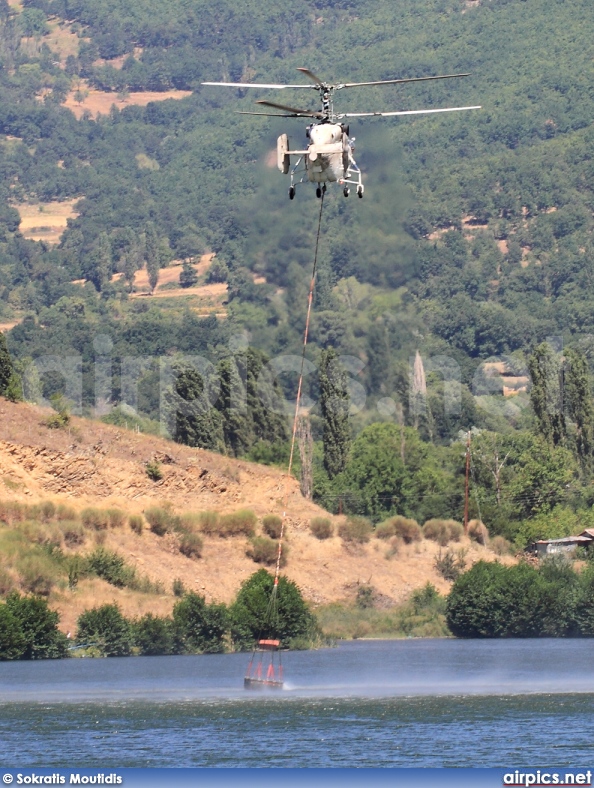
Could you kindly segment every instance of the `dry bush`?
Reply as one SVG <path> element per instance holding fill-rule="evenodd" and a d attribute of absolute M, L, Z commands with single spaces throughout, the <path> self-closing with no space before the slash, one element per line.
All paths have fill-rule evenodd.
<path fill-rule="evenodd" d="M 492 551 L 496 554 L 500 556 L 506 555 L 510 555 L 513 551 L 510 542 L 503 537 L 497 534 L 490 542 L 490 547 Z"/>
<path fill-rule="evenodd" d="M 398 536 L 393 536 L 388 543 L 388 549 L 385 554 L 386 560 L 390 560 L 398 554 L 403 544 L 402 538 Z"/>
<path fill-rule="evenodd" d="M 107 529 L 109 525 L 110 521 L 109 515 L 106 511 L 94 508 L 85 508 L 81 513 L 81 519 L 84 525 L 89 528 L 92 528 L 98 531 Z"/>
<path fill-rule="evenodd" d="M 375 532 L 375 536 L 380 539 L 388 539 L 395 536 L 396 532 L 393 522 L 390 520 L 386 520 L 376 526 Z"/>
<path fill-rule="evenodd" d="M 39 518 L 42 522 L 47 523 L 51 521 L 55 518 L 57 510 L 55 504 L 51 501 L 44 501 L 38 505 L 39 514 Z"/>
<path fill-rule="evenodd" d="M 28 512 L 26 506 L 17 502 L 5 501 L 0 501 L 0 521 L 10 526 L 16 523 L 24 521 L 27 517 Z"/>
<path fill-rule="evenodd" d="M 203 541 L 198 534 L 191 532 L 181 534 L 179 542 L 179 551 L 188 558 L 201 558 L 203 546 Z"/>
<path fill-rule="evenodd" d="M 489 542 L 489 534 L 488 530 L 482 521 L 478 520 L 471 520 L 468 525 L 468 535 L 470 539 L 482 545 L 487 545 Z"/>
<path fill-rule="evenodd" d="M 118 509 L 108 509 L 106 513 L 109 519 L 109 524 L 111 528 L 123 527 L 126 521 L 126 514 L 122 511 Z"/>
<path fill-rule="evenodd" d="M 57 578 L 55 569 L 50 560 L 38 555 L 29 555 L 20 560 L 17 568 L 20 576 L 21 584 L 24 590 L 32 594 L 40 596 L 49 596 L 55 584 Z"/>
<path fill-rule="evenodd" d="M 266 565 L 272 565 L 276 564 L 278 553 L 278 542 L 265 536 L 260 537 L 252 537 L 250 545 L 246 551 L 246 555 L 254 560 L 254 562 Z M 287 546 L 283 545 L 280 564 L 281 568 L 287 564 Z"/>
<path fill-rule="evenodd" d="M 339 536 L 346 542 L 358 543 L 360 544 L 368 542 L 373 531 L 372 523 L 366 518 L 357 516 L 352 516 L 339 526 Z"/>
<path fill-rule="evenodd" d="M 310 520 L 310 529 L 313 536 L 320 540 L 331 538 L 334 533 L 334 528 L 330 518 L 315 517 Z"/>
<path fill-rule="evenodd" d="M 73 547 L 81 545 L 84 543 L 86 536 L 84 527 L 81 522 L 74 520 L 72 521 L 64 521 L 60 522 L 59 527 L 62 533 L 65 545 L 69 547 Z"/>
<path fill-rule="evenodd" d="M 422 531 L 425 538 L 436 542 L 441 546 L 446 546 L 450 541 L 459 542 L 463 533 L 463 526 L 456 521 L 452 520 L 430 519 L 423 526 Z"/>
<path fill-rule="evenodd" d="M 73 521 L 77 520 L 77 515 L 76 510 L 72 507 L 65 504 L 59 503 L 56 508 L 56 519 L 59 521 Z"/>
<path fill-rule="evenodd" d="M 140 515 L 131 515 L 128 520 L 129 526 L 133 532 L 140 536 L 142 534 L 144 526 L 144 518 Z"/>
<path fill-rule="evenodd" d="M 194 532 L 200 528 L 201 524 L 201 515 L 194 513 L 186 513 L 177 518 L 173 528 L 181 533 L 190 532 Z"/>
<path fill-rule="evenodd" d="M 273 539 L 280 539 L 282 528 L 282 518 L 276 515 L 266 515 L 262 521 L 262 529 L 266 535 Z"/>
<path fill-rule="evenodd" d="M 418 523 L 414 520 L 397 515 L 386 521 L 385 524 L 390 523 L 394 529 L 394 535 L 399 537 L 407 544 L 420 541 L 422 537 L 422 532 Z"/>
<path fill-rule="evenodd" d="M 198 517 L 199 527 L 202 532 L 207 535 L 214 535 L 218 534 L 219 528 L 219 513 L 212 511 L 206 511 L 199 514 Z"/>
<path fill-rule="evenodd" d="M 9 572 L 2 567 L 0 567 L 0 596 L 6 596 L 10 591 L 14 589 L 15 585 L 15 580 Z"/>
<path fill-rule="evenodd" d="M 151 531 L 159 536 L 164 536 L 165 534 L 170 528 L 172 524 L 172 516 L 170 510 L 160 507 L 152 507 L 144 511 L 144 515 L 149 524 Z"/>
<path fill-rule="evenodd" d="M 218 532 L 221 537 L 227 537 L 240 535 L 253 536 L 257 522 L 257 518 L 253 511 L 249 510 L 241 510 L 220 517 L 219 524 L 219 530 Z"/>

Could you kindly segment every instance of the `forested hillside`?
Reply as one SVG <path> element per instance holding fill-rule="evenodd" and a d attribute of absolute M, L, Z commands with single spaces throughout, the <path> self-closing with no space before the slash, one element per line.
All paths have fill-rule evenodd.
<path fill-rule="evenodd" d="M 584 0 L 408 0 L 402 3 L 298 0 L 292 4 L 193 0 L 23 0 L 23 7 L 0 2 L 0 324 L 16 324 L 6 337 L 18 372 L 29 357 L 58 353 L 83 356 L 85 407 L 97 406 L 93 367 L 98 333 L 111 337 L 114 378 L 107 405 L 125 402 L 118 371 L 122 357 L 202 354 L 211 360 L 225 395 L 210 420 L 202 419 L 189 438 L 201 445 L 270 462 L 287 459 L 286 432 L 278 420 L 270 427 L 258 412 L 247 378 L 249 362 L 238 361 L 233 342 L 246 331 L 260 370 L 267 357 L 299 353 L 319 204 L 309 189 L 289 203 L 286 180 L 269 163 L 277 135 L 286 130 L 295 145 L 304 142 L 304 122 L 235 115 L 266 93 L 200 86 L 210 80 L 301 81 L 295 67 L 307 66 L 331 81 L 357 81 L 471 72 L 468 79 L 393 87 L 359 88 L 338 93 L 337 110 L 357 112 L 482 104 L 482 111 L 434 117 L 361 120 L 351 124 L 366 185 L 365 200 L 345 200 L 337 188 L 326 196 L 309 358 L 317 365 L 322 349 L 351 357 L 350 374 L 364 390 L 367 402 L 351 420 L 354 442 L 341 467 L 330 469 L 321 456 L 329 451 L 320 408 L 312 410 L 315 496 L 330 509 L 346 507 L 377 520 L 393 512 L 421 518 L 461 515 L 464 463 L 459 431 L 481 429 L 474 458 L 474 513 L 495 530 L 515 539 L 523 522 L 556 506 L 564 507 L 557 531 L 579 527 L 571 512 L 590 508 L 591 448 L 584 436 L 591 428 L 590 376 L 592 316 L 594 290 L 592 120 L 594 111 L 591 6 Z M 572 364 L 558 353 L 547 368 L 573 377 L 573 392 L 561 406 L 564 429 L 550 431 L 545 413 L 531 410 L 526 393 L 504 398 L 507 378 L 524 390 L 534 349 L 549 337 L 580 352 Z M 134 297 L 135 273 L 145 267 L 154 292 L 159 272 L 173 261 L 186 261 L 187 284 L 227 283 L 226 303 L 210 311 L 184 309 L 184 301 Z M 78 200 L 58 246 L 25 238 L 19 230 L 19 207 L 68 201 Z M 64 100 L 83 102 L 89 90 L 110 91 L 121 99 L 144 90 L 170 91 L 193 90 L 189 97 L 76 118 Z M 141 417 L 159 419 L 159 369 L 146 364 L 134 403 Z M 447 356 L 463 384 L 458 408 L 444 405 L 444 385 L 429 359 Z M 250 403 L 250 423 L 229 426 L 227 402 L 241 386 Z M 417 411 L 409 394 L 410 360 L 418 351 L 426 366 L 417 379 L 425 406 Z M 207 251 L 217 254 L 210 270 L 194 277 L 192 264 Z M 61 377 L 50 373 L 41 381 L 45 396 L 61 392 Z M 71 52 L 49 47 L 57 31 L 69 36 Z M 322 382 L 311 373 L 307 392 L 317 401 Z M 379 445 L 392 459 L 372 472 Z M 485 368 L 483 361 L 506 354 L 504 366 Z M 200 381 L 185 380 L 186 390 L 202 393 Z M 281 382 L 290 395 L 296 382 L 286 374 Z"/>

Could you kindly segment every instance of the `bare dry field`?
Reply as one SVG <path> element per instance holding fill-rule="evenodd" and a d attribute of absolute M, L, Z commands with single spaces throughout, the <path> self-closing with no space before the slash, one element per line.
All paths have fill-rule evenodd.
<path fill-rule="evenodd" d="M 435 571 L 434 563 L 439 547 L 429 540 L 402 546 L 398 554 L 388 560 L 384 541 L 374 538 L 366 545 L 349 546 L 336 536 L 321 542 L 308 532 L 312 516 L 329 516 L 336 526 L 342 521 L 301 496 L 298 483 L 278 469 L 265 467 L 88 420 L 74 418 L 70 429 L 50 430 L 43 424 L 48 412 L 31 405 L 10 403 L 0 399 L 0 500 L 67 502 L 79 510 L 87 506 L 117 507 L 129 513 L 142 513 L 148 506 L 170 504 L 177 513 L 211 510 L 226 513 L 249 507 L 259 517 L 286 512 L 288 564 L 284 572 L 300 586 L 306 598 L 315 604 L 354 598 L 358 584 L 370 583 L 388 600 L 398 603 L 429 581 L 444 593 L 450 585 Z M 248 539 L 205 536 L 203 556 L 195 561 L 180 554 L 172 536 L 158 537 L 146 528 L 140 537 L 125 526 L 104 532 L 106 547 L 120 552 L 141 574 L 163 584 L 164 593 L 158 596 L 117 589 L 97 579 L 81 581 L 76 589 L 53 592 L 49 603 L 61 612 L 63 629 L 72 631 L 79 613 L 94 605 L 116 601 L 127 615 L 170 612 L 175 600 L 171 590 L 174 578 L 211 600 L 230 602 L 242 582 L 259 567 L 246 554 Z M 494 560 L 494 553 L 465 539 L 457 546 L 465 549 L 468 566 L 479 559 Z M 157 482 L 149 480 L 144 465 L 151 460 L 160 460 L 164 478 Z"/>
<path fill-rule="evenodd" d="M 131 105 L 145 106 L 152 102 L 170 99 L 181 99 L 191 95 L 193 91 L 180 91 L 182 90 L 133 92 L 124 98 L 120 98 L 117 93 L 101 91 L 87 87 L 88 94 L 80 103 L 76 101 L 75 96 L 76 91 L 71 92 L 64 103 L 75 115 L 79 120 L 87 110 L 92 118 L 96 118 L 99 114 L 108 115 L 114 104 L 119 110 Z"/>
<path fill-rule="evenodd" d="M 21 321 L 17 320 L 13 320 L 15 321 L 4 322 L 6 323 L 0 323 L 0 331 L 1 333 L 5 333 L 9 331 L 17 325 Z"/>
<path fill-rule="evenodd" d="M 20 230 L 24 237 L 36 241 L 44 241 L 50 244 L 58 244 L 62 234 L 66 228 L 68 219 L 74 218 L 78 215 L 74 209 L 79 198 L 58 202 L 17 204 L 13 206 L 18 210 L 21 219 Z"/>
<path fill-rule="evenodd" d="M 53 53 L 57 55 L 60 61 L 61 66 L 65 65 L 68 56 L 78 56 L 80 39 L 69 27 L 58 20 L 54 19 L 49 22 L 50 31 L 47 35 L 43 37 L 43 43 L 47 44 Z"/>

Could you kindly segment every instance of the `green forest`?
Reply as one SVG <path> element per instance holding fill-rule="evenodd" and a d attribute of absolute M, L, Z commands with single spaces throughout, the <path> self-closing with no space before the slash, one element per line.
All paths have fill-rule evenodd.
<path fill-rule="evenodd" d="M 21 12 L 0 1 L 0 323 L 17 323 L 7 334 L 0 391 L 17 398 L 38 389 L 47 400 L 65 394 L 63 377 L 53 371 L 31 385 L 31 361 L 45 355 L 81 358 L 83 413 L 97 415 L 97 336 L 109 337 L 112 377 L 102 394 L 109 421 L 166 431 L 173 439 L 258 461 L 287 465 L 290 412 L 269 404 L 296 396 L 296 373 L 268 375 L 270 361 L 301 352 L 318 208 L 312 188 L 288 202 L 286 179 L 266 164 L 279 134 L 286 131 L 295 145 L 304 142 L 304 121 L 243 116 L 265 92 L 203 87 L 202 81 L 298 82 L 297 67 L 306 66 L 331 81 L 364 81 L 470 72 L 468 79 L 355 89 L 337 94 L 337 111 L 363 112 L 482 104 L 480 112 L 398 119 L 363 119 L 351 124 L 366 188 L 364 200 L 344 199 L 340 189 L 330 190 L 325 198 L 305 389 L 313 445 L 298 459 L 296 474 L 310 473 L 313 497 L 328 510 L 365 516 L 375 523 L 395 514 L 416 519 L 462 518 L 466 433 L 472 432 L 471 516 L 521 548 L 535 539 L 578 532 L 592 523 L 594 437 L 592 308 L 594 289 L 592 25 L 586 0 L 481 0 L 410 0 L 406 2 L 298 0 L 291 4 L 193 0 L 24 0 Z M 151 281 L 174 260 L 192 262 L 205 253 L 217 254 L 205 281 L 228 283 L 225 320 L 155 299 L 130 297 L 135 273 L 145 267 Z M 63 102 L 83 85 L 122 96 L 143 90 L 189 90 L 189 96 L 77 118 Z M 76 199 L 77 205 L 58 246 L 26 239 L 19 229 L 19 204 Z M 63 21 L 78 38 L 77 51 L 60 62 L 48 43 L 50 30 Z M 122 364 L 137 357 L 140 369 L 135 397 L 126 390 Z M 162 398 L 159 358 L 169 358 L 179 377 Z M 209 359 L 208 373 L 184 367 L 187 354 Z M 506 378 L 531 380 L 515 397 L 505 396 Z M 190 267 L 187 288 L 196 287 Z M 246 402 L 238 415 L 232 403 Z"/>

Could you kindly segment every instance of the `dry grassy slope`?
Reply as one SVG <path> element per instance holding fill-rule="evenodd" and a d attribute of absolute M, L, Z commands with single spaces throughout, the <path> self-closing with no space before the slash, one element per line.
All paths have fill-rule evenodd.
<path fill-rule="evenodd" d="M 358 583 L 370 582 L 387 601 L 403 601 L 412 590 L 430 581 L 445 593 L 449 585 L 432 568 L 438 545 L 428 541 L 404 547 L 392 560 L 385 559 L 386 545 L 376 538 L 363 547 L 347 547 L 337 536 L 322 543 L 308 534 L 309 519 L 324 512 L 301 496 L 296 480 L 289 480 L 278 470 L 179 445 L 163 439 L 134 433 L 90 420 L 73 419 L 72 429 L 50 430 L 42 423 L 48 412 L 29 404 L 14 404 L 0 399 L 0 498 L 34 502 L 41 500 L 67 501 L 77 508 L 117 506 L 133 514 L 166 500 L 179 512 L 209 510 L 228 512 L 251 507 L 259 517 L 271 513 L 281 513 L 285 489 L 288 495 L 287 531 L 289 558 L 285 573 L 299 585 L 313 604 L 354 597 Z M 106 547 L 120 551 L 141 573 L 162 581 L 167 593 L 160 597 L 118 590 L 99 580 L 84 580 L 76 590 L 55 593 L 49 602 L 61 612 L 63 629 L 74 630 L 78 614 L 93 605 L 115 600 L 128 615 L 169 612 L 174 602 L 170 587 L 175 578 L 182 579 L 187 588 L 199 591 L 209 600 L 231 601 L 242 581 L 258 568 L 245 554 L 246 538 L 221 539 L 206 537 L 202 559 L 196 561 L 181 556 L 169 537 L 159 538 L 147 530 L 139 537 L 126 527 L 108 532 Z M 148 479 L 143 464 L 154 458 L 161 460 L 165 478 L 155 484 Z M 467 562 L 494 556 L 484 548 L 467 543 Z"/>

